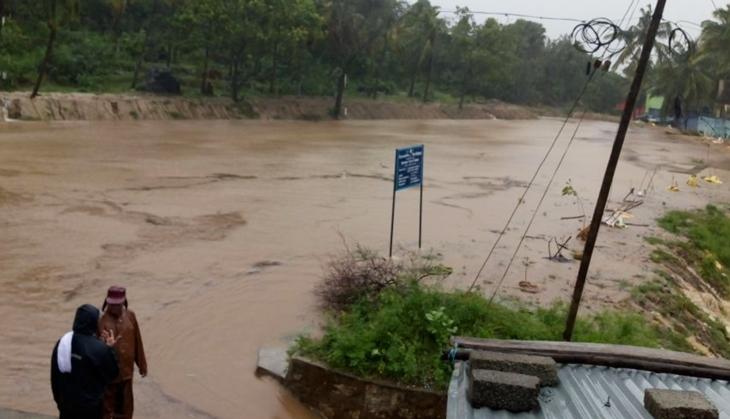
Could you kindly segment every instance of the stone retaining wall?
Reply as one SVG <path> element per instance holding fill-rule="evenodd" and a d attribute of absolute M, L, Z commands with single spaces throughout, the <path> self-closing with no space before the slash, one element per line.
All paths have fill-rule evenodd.
<path fill-rule="evenodd" d="M 445 392 L 432 391 L 403 387 L 390 383 L 372 380 L 366 380 L 334 370 L 321 363 L 296 356 L 291 359 L 285 383 L 290 390 L 303 402 L 318 411 L 326 418 L 363 419 L 441 419 L 446 417 L 447 396 Z"/>

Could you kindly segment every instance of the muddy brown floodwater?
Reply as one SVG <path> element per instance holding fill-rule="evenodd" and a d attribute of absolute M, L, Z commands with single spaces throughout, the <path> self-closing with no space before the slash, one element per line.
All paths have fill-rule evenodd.
<path fill-rule="evenodd" d="M 341 236 L 387 252 L 394 148 L 415 143 L 426 144 L 424 245 L 440 252 L 455 270 L 446 287 L 463 287 L 469 284 L 560 124 L 556 119 L 527 121 L 231 122 L 227 121 L 15 123 L 0 126 L 0 406 L 43 413 L 55 411 L 48 382 L 50 352 L 55 341 L 70 327 L 75 307 L 83 303 L 101 303 L 108 285 L 127 285 L 131 307 L 138 313 L 149 357 L 150 375 L 136 383 L 138 417 L 305 418 L 310 414 L 275 383 L 253 376 L 258 346 L 286 344 L 299 334 L 316 330 L 319 321 L 311 292 L 328 257 L 342 248 Z M 611 305 L 627 295 L 627 288 L 651 276 L 652 267 L 642 237 L 656 230 L 654 219 L 667 208 L 694 208 L 712 201 L 729 201 L 730 158 L 725 146 L 706 147 L 697 140 L 669 134 L 658 128 L 632 128 L 613 188 L 614 204 L 631 188 L 649 184 L 650 173 L 657 170 L 645 204 L 633 211 L 633 223 L 650 225 L 622 230 L 603 228 L 586 292 L 585 311 Z M 501 290 L 500 297 L 518 296 L 532 305 L 568 299 L 578 264 L 546 261 L 547 238 L 574 236 L 582 221 L 559 218 L 582 214 L 574 199 L 559 193 L 569 179 L 591 212 L 617 125 L 585 121 Z M 515 222 L 479 281 L 484 293 L 492 292 L 559 156 L 555 152 L 515 218 Z M 417 239 L 417 190 L 398 193 L 396 243 L 413 250 Z M 690 189 L 685 183 L 689 173 L 717 173 L 727 184 Z M 518 283 L 526 279 L 537 287 L 537 294 L 521 292 Z M 673 178 L 679 182 L 681 193 L 666 191 Z M 570 125 L 557 147 L 560 152 L 572 130 Z M 568 247 L 578 250 L 582 244 L 573 239 Z"/>

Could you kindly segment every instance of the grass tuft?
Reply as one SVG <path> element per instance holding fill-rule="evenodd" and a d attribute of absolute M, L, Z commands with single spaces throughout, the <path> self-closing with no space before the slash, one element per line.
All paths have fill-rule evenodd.
<path fill-rule="evenodd" d="M 667 231 L 684 237 L 686 241 L 665 242 L 665 244 L 683 259 L 681 263 L 686 263 L 701 275 L 703 279 L 723 296 L 730 297 L 730 273 L 727 268 L 730 264 L 730 218 L 723 210 L 716 206 L 708 205 L 705 209 L 691 212 L 685 211 L 673 211 L 658 220 L 658 224 Z M 656 250 L 652 255 L 652 260 L 656 262 L 672 262 L 666 255 L 670 255 L 663 250 Z"/>

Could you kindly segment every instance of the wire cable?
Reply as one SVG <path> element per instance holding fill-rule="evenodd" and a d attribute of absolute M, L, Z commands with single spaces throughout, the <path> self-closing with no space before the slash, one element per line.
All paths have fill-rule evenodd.
<path fill-rule="evenodd" d="M 574 28 L 573 35 L 583 37 L 587 44 L 598 45 L 591 48 L 592 53 L 603 49 L 603 53 L 599 62 L 604 58 L 607 53 L 615 54 L 616 49 L 610 51 L 610 43 L 615 41 L 619 38 L 621 31 L 620 27 L 623 23 L 630 10 L 638 1 L 632 0 L 618 25 L 605 18 L 596 19 L 592 21 L 598 28 L 592 27 L 591 23 L 581 23 Z M 572 105 L 558 132 L 518 201 L 516 205 L 483 262 L 469 287 L 468 292 L 473 289 L 502 238 L 506 233 L 519 208 L 550 155 L 570 119 L 585 93 L 598 67 L 594 67 L 580 93 Z"/>
<path fill-rule="evenodd" d="M 593 54 L 601 50 L 605 51 L 602 53 L 601 61 L 608 53 L 609 59 L 622 51 L 626 47 L 625 43 L 620 43 L 616 42 L 621 36 L 622 32 L 620 26 L 605 18 L 597 18 L 575 26 L 570 36 L 574 41 L 574 45 L 581 51 L 588 54 Z"/>
<path fill-rule="evenodd" d="M 673 54 L 680 56 L 686 54 L 689 58 L 693 53 L 695 48 L 695 44 L 685 30 L 678 26 L 676 28 L 672 29 L 668 37 L 668 51 Z"/>
<path fill-rule="evenodd" d="M 586 23 L 590 21 L 590 19 L 584 19 L 569 17 L 546 16 L 507 12 L 495 12 L 487 11 L 469 10 L 470 14 L 477 15 L 498 16 L 513 17 L 529 19 L 553 21 L 559 21 L 577 23 Z M 635 19 L 634 16 L 636 11 L 640 5 L 640 0 L 634 0 L 621 19 L 616 19 L 620 22 L 624 21 L 629 22 Z M 667 18 L 663 18 L 662 20 L 668 22 L 677 24 L 677 22 L 684 23 L 700 28 L 703 27 L 699 23 L 683 20 L 673 21 Z M 453 10 L 439 10 L 439 13 L 456 14 L 460 12 Z M 634 10 L 630 10 L 632 6 Z M 628 19 L 625 18 L 628 14 Z M 609 20 L 616 20 L 614 19 L 606 19 Z"/>
<path fill-rule="evenodd" d="M 573 103 L 557 134 L 553 140 L 545 155 L 541 161 L 525 189 L 519 199 L 517 204 L 513 210 L 486 257 L 469 288 L 468 292 L 473 289 L 487 264 L 501 240 L 506 233 L 514 217 L 524 200 L 531 187 L 536 179 L 555 146 L 559 138 L 573 114 L 583 96 L 586 92 L 592 78 L 591 75 L 586 81 L 581 92 Z"/>
<path fill-rule="evenodd" d="M 554 181 L 554 180 L 566 157 L 570 148 L 574 141 L 586 114 L 587 110 L 584 109 L 572 135 L 558 163 L 555 168 L 547 185 L 529 221 L 527 226 L 516 247 L 500 279 L 489 300 L 489 303 L 491 303 L 500 289 L 528 233 L 535 219 L 540 207 L 544 201 Z"/>
<path fill-rule="evenodd" d="M 550 189 L 558 172 L 562 165 L 575 139 L 586 114 L 588 109 L 584 109 L 572 135 L 565 148 L 537 205 L 534 210 L 526 228 L 519 241 L 498 283 L 489 299 L 490 305 L 499 291 L 525 239 L 526 238 L 540 208 Z M 616 25 L 609 21 L 610 26 L 603 26 L 607 24 L 601 19 L 595 19 L 596 22 L 600 22 L 600 26 L 606 27 L 613 31 L 621 31 L 620 27 L 635 1 L 632 0 L 624 15 L 618 25 Z M 605 55 L 612 52 L 610 45 L 601 45 L 596 50 L 604 48 L 603 53 L 599 62 L 605 57 Z M 592 81 L 593 77 L 598 69 L 598 67 L 594 67 L 592 73 L 587 81 L 586 86 Z M 600 35 L 591 41 L 597 43 L 603 43 Z M 576 28 L 580 27 L 582 25 L 577 25 Z M 618 35 L 612 41 L 617 39 Z M 599 32 L 594 30 L 594 33 Z"/>
<path fill-rule="evenodd" d="M 632 10 L 633 6 L 633 10 L 627 22 L 630 22 L 633 18 L 634 13 L 640 2 L 639 0 L 632 0 L 632 1 L 627 8 L 624 14 L 620 20 L 618 26 L 621 27 L 630 10 Z"/>
<path fill-rule="evenodd" d="M 563 21 L 567 22 L 582 23 L 586 21 L 583 19 L 564 17 L 558 17 L 542 16 L 525 14 L 517 13 L 499 12 L 479 11 L 469 10 L 469 13 L 477 15 L 482 15 L 501 16 L 534 19 L 556 21 Z M 455 14 L 459 12 L 457 11 L 445 10 L 440 10 L 441 13 Z"/>
<path fill-rule="evenodd" d="M 631 22 L 633 20 L 635 12 L 637 11 L 640 5 L 640 1 L 638 0 L 637 0 L 635 5 L 628 18 L 627 22 Z M 619 26 L 621 26 L 620 24 Z"/>

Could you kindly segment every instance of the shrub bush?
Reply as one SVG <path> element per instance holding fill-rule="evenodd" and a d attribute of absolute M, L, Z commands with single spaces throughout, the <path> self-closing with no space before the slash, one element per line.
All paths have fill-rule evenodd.
<path fill-rule="evenodd" d="M 5 89 L 15 89 L 30 84 L 35 75 L 43 53 L 43 48 L 38 46 L 44 44 L 35 37 L 29 36 L 28 31 L 24 31 L 13 19 L 7 19 L 0 40 L 0 73 L 4 73 L 5 77 L 0 77 L 0 86 Z"/>
<path fill-rule="evenodd" d="M 314 289 L 320 303 L 320 307 L 325 310 L 342 311 L 362 299 L 371 300 L 386 289 L 402 289 L 412 281 L 419 282 L 427 278 L 443 278 L 451 273 L 450 269 L 440 264 L 436 255 L 419 255 L 412 253 L 407 254 L 405 258 L 401 260 L 389 259 L 357 244 L 354 250 L 348 249 L 328 262 L 325 268 L 324 281 Z"/>
<path fill-rule="evenodd" d="M 62 32 L 54 52 L 49 71 L 49 77 L 60 84 L 75 85 L 86 87 L 95 87 L 87 84 L 94 79 L 90 76 L 102 76 L 108 74 L 111 70 L 116 68 L 114 47 L 112 43 L 102 35 L 92 32 Z"/>
<path fill-rule="evenodd" d="M 26 53 L 17 55 L 10 55 L 0 54 L 0 72 L 5 74 L 5 78 L 0 77 L 0 83 L 4 89 L 16 89 L 31 84 L 37 73 L 37 67 L 42 57 L 42 52 L 39 50 L 31 50 Z"/>

